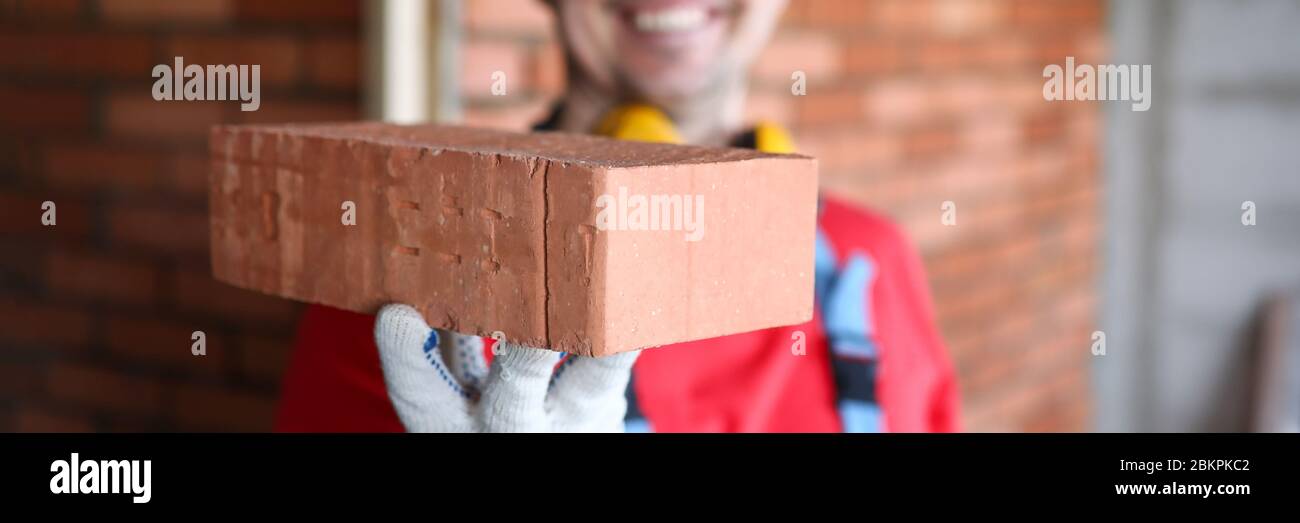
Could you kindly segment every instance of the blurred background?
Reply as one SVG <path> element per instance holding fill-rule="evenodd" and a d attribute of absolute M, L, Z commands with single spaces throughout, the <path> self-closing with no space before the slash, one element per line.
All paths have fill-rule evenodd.
<path fill-rule="evenodd" d="M 1292 0 L 792 0 L 779 30 L 754 70 L 749 115 L 789 125 L 801 150 L 820 159 L 824 189 L 881 211 L 900 223 L 923 253 L 942 331 L 960 376 L 964 428 L 973 431 L 1187 431 L 1256 429 L 1262 339 L 1287 339 L 1260 327 L 1268 302 L 1300 283 L 1300 172 L 1294 151 L 1300 139 L 1300 2 Z M 227 287 L 211 279 L 207 257 L 207 127 L 219 123 L 349 120 L 384 113 L 384 101 L 412 95 L 385 91 L 386 34 L 408 30 L 385 14 L 401 2 L 329 0 L 0 0 L 0 431 L 268 430 L 300 305 Z M 542 117 L 564 85 L 564 68 L 548 8 L 539 0 L 433 0 L 422 7 L 430 89 L 421 92 L 428 114 L 443 120 L 523 130 Z M 198 64 L 262 64 L 262 105 L 257 112 L 240 112 L 233 102 L 154 102 L 150 69 L 177 56 Z M 1150 112 L 1130 112 L 1128 103 L 1044 101 L 1042 68 L 1073 56 L 1078 64 L 1152 64 L 1154 93 Z M 58 227 L 42 227 L 38 219 L 45 199 L 58 202 Z M 189 355 L 190 332 L 207 332 L 207 357 Z M 939 218 L 945 200 L 957 205 L 957 225 L 944 227 Z M 793 71 L 807 74 L 807 96 L 789 92 Z M 1256 225 L 1241 224 L 1245 201 L 1256 205 Z M 490 92 L 497 71 L 508 79 L 506 96 Z M 1094 356 L 1096 333 L 1105 334 L 1106 355 Z"/>

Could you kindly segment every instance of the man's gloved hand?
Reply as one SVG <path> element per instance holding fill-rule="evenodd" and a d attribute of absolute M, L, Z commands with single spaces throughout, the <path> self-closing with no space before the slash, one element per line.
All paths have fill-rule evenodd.
<path fill-rule="evenodd" d="M 482 338 L 432 330 L 413 307 L 394 303 L 381 308 L 374 328 L 388 393 L 405 428 L 412 432 L 622 432 L 626 406 L 625 391 L 638 350 L 600 358 L 569 356 L 557 369 L 562 353 L 498 341 L 490 370 L 483 358 Z"/>

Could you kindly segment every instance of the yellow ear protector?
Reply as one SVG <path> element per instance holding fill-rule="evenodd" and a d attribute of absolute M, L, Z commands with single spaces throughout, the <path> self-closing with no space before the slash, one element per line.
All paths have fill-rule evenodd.
<path fill-rule="evenodd" d="M 755 142 L 753 147 L 762 152 L 786 154 L 797 152 L 793 140 L 786 130 L 778 124 L 764 121 L 758 123 L 754 129 Z"/>
<path fill-rule="evenodd" d="M 623 140 L 664 143 L 682 143 L 681 138 L 678 134 L 672 121 L 660 110 L 652 106 L 641 104 L 627 104 L 616 108 L 608 112 L 596 127 L 595 134 Z"/>
<path fill-rule="evenodd" d="M 670 118 L 658 108 L 644 104 L 625 104 L 607 112 L 594 130 L 595 134 L 625 140 L 661 143 L 681 143 L 682 140 Z M 772 153 L 792 153 L 796 150 L 790 135 L 779 125 L 769 122 L 761 122 L 753 128 L 754 143 L 752 147 L 760 151 Z"/>

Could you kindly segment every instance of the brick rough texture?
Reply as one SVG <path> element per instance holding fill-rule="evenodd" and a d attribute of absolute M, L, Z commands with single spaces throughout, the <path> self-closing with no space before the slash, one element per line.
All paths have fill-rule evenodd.
<path fill-rule="evenodd" d="M 347 0 L 282 1 L 0 0 L 0 97 L 10 101 L 0 116 L 0 430 L 267 430 L 299 305 L 222 285 L 209 278 L 206 244 L 207 130 L 212 124 L 350 120 L 359 116 L 357 85 L 358 2 Z M 754 76 L 748 113 L 791 126 L 802 152 L 818 157 L 824 189 L 888 213 L 919 243 L 929 272 L 942 333 L 949 344 L 961 379 L 966 429 L 1001 431 L 1086 429 L 1089 414 L 1088 349 L 1095 322 L 1099 222 L 1098 105 L 1084 102 L 1043 102 L 1041 69 L 1075 55 L 1077 63 L 1106 63 L 1103 0 L 794 0 Z M 463 79 L 467 123 L 522 130 L 542 116 L 563 84 L 563 69 L 548 13 L 539 0 L 471 0 L 464 10 L 464 67 L 480 77 Z M 227 41 L 212 52 L 256 53 L 238 42 L 253 39 L 293 70 L 276 73 L 279 85 L 263 85 L 262 110 L 247 114 L 225 103 L 136 103 L 150 88 L 149 67 L 172 60 L 167 50 L 209 38 Z M 211 346 L 229 352 L 219 366 L 186 368 L 108 346 L 109 313 L 145 317 L 181 331 L 204 329 Z M 58 389 L 68 370 L 92 369 L 162 389 L 165 405 L 142 399 L 133 411 L 103 405 L 138 389 L 97 388 L 103 402 Z M 83 276 L 49 277 L 53 258 L 102 272 L 100 279 L 153 280 L 136 289 Z M 482 75 L 513 70 L 507 96 L 492 96 Z M 35 218 L 43 200 L 58 201 L 59 226 L 44 229 Z M 808 73 L 807 96 L 790 96 L 790 74 L 798 69 Z M 957 204 L 958 226 L 945 227 L 936 219 L 944 200 Z M 153 219 L 158 238 L 139 237 L 137 224 Z M 189 351 L 189 338 L 156 342 L 176 350 Z"/>
<path fill-rule="evenodd" d="M 585 355 L 600 355 L 804 322 L 812 317 L 813 229 L 817 205 L 815 159 L 746 150 L 629 142 L 568 133 L 517 133 L 450 126 L 359 124 L 216 127 L 213 132 L 210 199 L 213 271 L 218 280 L 279 296 L 369 313 L 391 302 L 415 304 L 432 326 L 486 337 L 499 330 L 507 340 Z M 628 198 L 650 198 L 644 231 L 602 227 L 599 217 L 625 214 Z M 770 245 L 800 246 L 770 252 Z M 774 277 L 787 284 L 769 285 Z"/>

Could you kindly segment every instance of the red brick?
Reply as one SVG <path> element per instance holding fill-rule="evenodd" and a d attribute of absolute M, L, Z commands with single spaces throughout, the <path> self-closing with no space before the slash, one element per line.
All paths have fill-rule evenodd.
<path fill-rule="evenodd" d="M 232 119 L 240 123 L 300 123 L 346 121 L 355 120 L 360 117 L 359 105 L 353 101 L 310 100 L 299 97 L 263 96 L 261 108 L 257 111 L 242 111 L 234 110 Z"/>
<path fill-rule="evenodd" d="M 309 43 L 306 50 L 306 58 L 307 76 L 312 83 L 319 86 L 334 89 L 355 90 L 359 88 L 360 49 L 356 36 L 317 37 Z"/>
<path fill-rule="evenodd" d="M 27 407 L 19 410 L 15 416 L 15 427 L 18 432 L 67 433 L 78 433 L 93 432 L 94 430 L 91 420 L 83 416 L 70 415 L 33 407 Z"/>
<path fill-rule="evenodd" d="M 352 25 L 359 19 L 359 10 L 362 3 L 354 0 L 234 0 L 237 19 L 252 22 L 266 22 L 288 24 L 295 26 Z"/>
<path fill-rule="evenodd" d="M 1087 423 L 1090 415 L 1089 404 L 1084 401 L 1067 399 L 1053 402 L 1034 414 L 1026 423 L 1025 428 L 1026 432 L 1080 432 L 1088 430 Z"/>
<path fill-rule="evenodd" d="M 792 2 L 787 5 L 778 23 L 777 31 L 796 30 L 810 24 L 807 20 L 806 11 L 804 2 Z"/>
<path fill-rule="evenodd" d="M 918 161 L 932 161 L 937 157 L 951 153 L 956 150 L 958 142 L 958 136 L 955 129 L 949 125 L 935 125 L 909 132 L 904 135 L 902 145 L 904 157 Z"/>
<path fill-rule="evenodd" d="M 96 0 L 99 11 L 105 20 L 115 23 L 205 23 L 214 24 L 227 21 L 233 14 L 232 0 Z"/>
<path fill-rule="evenodd" d="M 914 36 L 923 36 L 933 29 L 933 0 L 875 0 L 870 2 L 853 2 L 863 4 L 868 27 L 881 31 L 908 34 Z"/>
<path fill-rule="evenodd" d="M 0 234 L 16 236 L 20 235 L 37 238 L 64 241 L 83 241 L 91 234 L 93 215 L 84 201 L 57 194 L 19 194 L 0 191 Z M 54 204 L 56 224 L 47 226 L 42 223 L 45 200 Z"/>
<path fill-rule="evenodd" d="M 934 84 L 932 95 L 935 99 L 934 104 L 950 118 L 988 118 L 990 113 L 998 109 L 997 103 L 998 97 L 997 87 L 994 82 L 977 74 L 955 75 Z"/>
<path fill-rule="evenodd" d="M 6 292 L 17 295 L 33 295 L 41 290 L 45 270 L 43 258 L 30 250 L 31 240 L 16 236 L 0 239 L 0 287 L 5 288 Z"/>
<path fill-rule="evenodd" d="M 209 272 L 177 271 L 171 275 L 169 282 L 172 293 L 171 303 L 179 310 L 235 321 L 248 325 L 266 325 L 287 327 L 295 321 L 301 306 L 293 301 L 241 289 L 215 280 Z"/>
<path fill-rule="evenodd" d="M 272 426 L 275 404 L 273 399 L 264 395 L 228 388 L 219 388 L 191 385 L 181 385 L 175 390 L 171 415 L 183 427 L 198 430 L 209 430 L 239 432 L 269 431 Z"/>
<path fill-rule="evenodd" d="M 1075 358 L 1073 363 L 1061 365 L 1056 365 L 1053 372 L 1045 376 L 1040 376 L 1024 387 L 1034 398 L 1034 404 L 1025 410 L 1017 430 L 1039 432 L 1050 431 L 1077 432 L 1085 429 L 1086 416 L 1090 397 L 1088 368 L 1085 361 Z M 1087 354 L 1085 349 L 1079 354 Z"/>
<path fill-rule="evenodd" d="M 466 125 L 508 130 L 525 131 L 544 118 L 551 109 L 551 101 L 541 98 L 532 98 L 521 102 L 499 105 L 474 107 L 464 112 L 462 123 Z"/>
<path fill-rule="evenodd" d="M 1086 255 L 1098 248 L 1099 232 L 1099 226 L 1097 222 L 1089 220 L 1067 220 L 1062 231 L 1062 241 L 1065 246 L 1066 251 L 1072 255 Z M 1072 209 L 1070 215 L 1082 214 L 1096 208 L 1087 209 Z M 1088 201 L 1093 204 L 1096 197 L 1092 197 Z M 1089 196 L 1095 196 L 1095 192 Z M 1091 259 L 1086 257 L 1082 259 Z"/>
<path fill-rule="evenodd" d="M 48 255 L 46 280 L 52 291 L 61 294 L 104 300 L 116 303 L 136 305 L 148 305 L 156 299 L 157 287 L 157 277 L 153 268 L 143 263 L 110 258 L 86 251 L 76 252 L 65 250 L 56 250 Z"/>
<path fill-rule="evenodd" d="M 259 79 L 262 88 L 295 84 L 302 76 L 304 60 L 302 47 L 295 37 L 277 35 L 267 36 L 229 35 L 207 36 L 184 35 L 173 37 L 165 46 L 165 56 L 171 59 L 165 64 L 172 65 L 175 57 L 182 57 L 185 65 L 238 65 L 260 65 Z"/>
<path fill-rule="evenodd" d="M 955 34 L 984 33 L 999 27 L 1006 22 L 1010 15 L 1008 3 L 1000 0 L 936 0 L 933 5 L 931 16 L 936 30 L 942 34 Z"/>
<path fill-rule="evenodd" d="M 116 243 L 142 247 L 170 255 L 191 255 L 206 252 L 208 221 L 206 214 L 200 211 L 155 208 L 149 207 L 134 207 L 123 205 L 109 211 L 107 226 L 111 240 Z"/>
<path fill-rule="evenodd" d="M 162 425 L 158 414 L 152 414 L 148 416 L 116 414 L 108 417 L 102 424 L 102 431 L 109 433 L 131 433 L 135 434 L 177 430 L 174 426 Z"/>
<path fill-rule="evenodd" d="M 888 167 L 901 158 L 902 148 L 897 133 L 880 132 L 857 127 L 817 132 L 807 132 L 799 134 L 799 143 L 802 152 L 818 157 L 821 171 L 846 171 L 853 172 L 855 177 L 863 177 L 866 171 Z"/>
<path fill-rule="evenodd" d="M 79 18 L 85 14 L 84 0 L 12 0 L 0 4 L 0 14 L 5 14 L 7 9 L 12 17 L 28 20 L 52 21 L 56 20 L 61 21 Z M 9 4 L 8 8 L 3 7 L 5 3 Z"/>
<path fill-rule="evenodd" d="M 558 44 L 553 42 L 540 46 L 533 51 L 530 66 L 532 68 L 533 84 L 535 90 L 548 96 L 557 96 L 561 94 L 566 83 L 566 67 L 562 50 Z"/>
<path fill-rule="evenodd" d="M 798 97 L 797 105 L 798 125 L 803 126 L 832 126 L 861 122 L 861 93 L 857 89 L 847 88 L 832 88 L 810 85 L 807 96 Z"/>
<path fill-rule="evenodd" d="M 1057 31 L 1061 28 L 1068 28 L 1073 30 L 1098 28 L 1101 24 L 1102 12 L 1099 0 L 1060 0 L 1054 1 L 1032 0 L 1016 0 L 1011 15 L 1010 21 L 1018 25 L 1021 30 L 1038 32 Z"/>
<path fill-rule="evenodd" d="M 996 98 L 999 107 L 1004 111 L 1022 111 L 1040 109 L 1045 102 L 1042 93 L 1043 80 L 1041 76 L 1041 64 L 1037 71 L 1000 81 L 996 86 L 997 93 Z"/>
<path fill-rule="evenodd" d="M 172 143 L 188 141 L 200 144 L 207 137 L 210 126 L 224 122 L 225 117 L 224 107 L 231 106 L 237 112 L 239 101 L 200 101 L 154 100 L 149 92 L 143 89 L 135 91 L 110 94 L 106 102 L 105 114 L 107 131 L 113 136 L 134 139 L 141 139 Z"/>
<path fill-rule="evenodd" d="M 754 72 L 758 78 L 779 84 L 790 85 L 794 71 L 802 71 L 809 81 L 830 78 L 840 74 L 843 68 L 841 48 L 831 36 L 823 33 L 799 33 L 787 35 L 778 35 L 764 50 L 755 63 Z"/>
<path fill-rule="evenodd" d="M 292 342 L 288 340 L 265 339 L 254 337 L 248 337 L 241 340 L 239 366 L 244 376 L 255 381 L 274 383 L 278 384 L 289 359 L 292 349 Z"/>
<path fill-rule="evenodd" d="M 872 38 L 856 38 L 849 41 L 844 52 L 844 65 L 846 73 L 853 75 L 879 75 L 899 71 L 904 64 L 904 51 L 902 46 L 896 39 Z"/>
<path fill-rule="evenodd" d="M 1046 110 L 1025 116 L 1023 123 L 1023 138 L 1028 146 L 1048 145 L 1059 142 L 1064 139 L 1066 122 L 1064 112 L 1060 110 Z"/>
<path fill-rule="evenodd" d="M 924 192 L 932 195 L 937 199 L 970 202 L 977 202 L 1004 191 L 1006 186 L 1013 182 L 1014 178 L 1010 172 L 1009 161 L 963 155 L 932 168 L 932 177 L 926 178 Z"/>
<path fill-rule="evenodd" d="M 30 177 L 38 175 L 41 167 L 39 154 L 40 144 L 50 137 L 35 136 L 26 129 L 21 130 L 19 135 L 3 136 L 7 134 L 0 125 L 0 136 L 4 137 L 0 142 L 0 172 L 4 172 L 21 177 Z"/>
<path fill-rule="evenodd" d="M 198 428 L 175 419 L 162 374 L 206 382 L 215 390 L 257 383 L 270 403 L 283 351 L 246 351 L 245 347 L 275 348 L 274 336 L 288 336 L 296 307 L 285 313 L 256 299 L 245 312 L 236 301 L 177 308 L 171 271 L 203 272 L 206 258 L 207 134 L 209 125 L 230 121 L 352 120 L 359 117 L 356 46 L 361 3 L 354 0 L 305 1 L 219 0 L 0 0 L 0 16 L 8 25 L 0 35 L 0 96 L 12 102 L 0 111 L 0 167 L 9 186 L 0 189 L 0 285 L 10 292 L 0 300 L 0 346 L 14 354 L 0 360 L 0 424 L 7 430 L 44 431 L 124 430 L 148 431 Z M 227 59 L 262 64 L 263 110 L 246 116 L 235 102 L 155 102 L 149 97 L 153 65 L 170 64 L 173 50 L 186 54 L 187 63 L 205 65 Z M 209 354 L 196 368 L 180 356 L 189 352 L 188 321 L 217 323 L 207 331 Z M 44 199 L 58 203 L 58 226 L 45 228 L 39 221 Z M 174 352 L 157 342 L 169 326 L 183 336 Z M 264 338 L 265 345 L 245 345 L 242 340 Z M 167 311 L 153 311 L 160 297 Z"/>
<path fill-rule="evenodd" d="M 208 154 L 202 150 L 179 150 L 168 156 L 164 179 L 165 187 L 178 193 L 195 197 L 207 197 L 208 175 L 210 167 Z"/>
<path fill-rule="evenodd" d="M 86 92 L 64 88 L 33 88 L 5 86 L 0 85 L 0 98 L 10 101 L 0 113 L 0 135 L 15 134 L 26 136 L 45 134 L 85 134 L 90 130 L 92 123 L 92 99 Z"/>
<path fill-rule="evenodd" d="M 166 157 L 158 151 L 96 143 L 56 143 L 44 148 L 43 155 L 45 180 L 57 188 L 84 191 L 139 192 L 157 187 Z"/>
<path fill-rule="evenodd" d="M 527 64 L 527 50 L 522 44 L 494 40 L 490 41 L 467 42 L 462 50 L 460 87 L 463 95 L 470 98 L 489 99 L 520 96 L 535 87 L 530 85 Z M 493 75 L 498 71 L 505 74 L 506 95 L 501 97 L 494 96 L 491 89 L 494 83 Z"/>
<path fill-rule="evenodd" d="M 116 317 L 106 320 L 105 337 L 109 351 L 116 356 L 148 365 L 176 368 L 212 374 L 220 373 L 229 351 L 229 344 L 226 337 L 212 328 L 210 323 L 205 322 L 163 321 L 139 317 Z M 192 335 L 196 330 L 204 333 L 206 355 L 195 355 L 192 351 L 193 340 Z"/>
<path fill-rule="evenodd" d="M 1068 107 L 1066 122 L 1068 126 L 1067 132 L 1071 141 L 1076 146 L 1072 148 L 1075 155 L 1095 155 L 1101 127 L 1100 114 L 1100 104 L 1076 104 Z"/>
<path fill-rule="evenodd" d="M 1073 36 L 1065 33 L 1048 33 L 1050 34 L 1039 35 L 1034 39 L 1029 57 L 1030 65 L 1040 73 L 1045 65 L 1052 64 L 1064 65 L 1067 56 L 1076 56 L 1076 64 L 1083 63 L 1078 61 L 1076 55 L 1079 51 L 1077 39 Z"/>
<path fill-rule="evenodd" d="M 871 180 L 861 188 L 865 193 L 861 201 L 867 206 L 877 208 L 892 215 L 899 216 L 904 215 L 904 209 L 915 206 L 923 185 L 920 180 L 920 173 L 913 169 L 904 170 L 886 169 L 878 174 L 879 178 Z M 928 200 L 926 213 L 932 213 L 935 206 L 933 201 Z"/>
<path fill-rule="evenodd" d="M 801 18 L 806 25 L 822 28 L 839 29 L 853 29 L 860 28 L 865 22 L 869 20 L 873 2 L 863 2 L 859 0 L 818 0 L 805 2 L 801 1 L 791 2 L 791 9 L 799 9 L 803 11 Z"/>
<path fill-rule="evenodd" d="M 913 57 L 915 64 L 924 72 L 933 74 L 948 73 L 958 70 L 970 69 L 979 64 L 981 56 L 979 50 L 974 41 L 967 39 L 936 39 L 927 40 L 918 44 Z"/>
<path fill-rule="evenodd" d="M 6 300 L 0 302 L 0 339 L 7 340 L 8 344 L 31 346 L 35 348 L 82 348 L 91 340 L 91 329 L 92 321 L 86 312 L 76 309 L 39 303 Z"/>
<path fill-rule="evenodd" d="M 0 360 L 0 397 L 11 398 L 31 398 L 36 397 L 40 394 L 44 387 L 42 376 L 32 363 L 19 363 Z M 7 306 L 0 301 L 0 311 L 7 312 Z M 6 328 L 9 326 L 5 319 L 0 319 L 4 323 Z M 6 331 L 0 331 L 0 338 L 4 335 Z"/>
<path fill-rule="evenodd" d="M 778 271 L 792 278 L 808 277 L 796 246 L 811 248 L 816 178 L 805 176 L 816 164 L 807 157 L 773 158 L 721 148 L 686 150 L 665 168 L 663 145 L 626 142 L 611 151 L 612 140 L 572 135 L 546 137 L 439 126 L 409 127 L 355 125 L 305 126 L 286 134 L 283 127 L 227 127 L 213 133 L 214 160 L 240 164 L 287 165 L 269 149 L 255 144 L 278 137 L 282 149 L 303 146 L 302 157 L 313 164 L 325 161 L 329 168 L 307 165 L 308 177 L 349 176 L 374 195 L 389 194 L 388 201 L 359 200 L 357 223 L 380 218 L 379 234 L 356 235 L 329 214 L 299 215 L 293 209 L 336 204 L 356 192 L 346 187 L 322 192 L 280 188 L 278 198 L 270 197 L 257 169 L 227 169 L 225 183 L 214 177 L 212 205 L 213 271 L 219 280 L 284 297 L 371 313 L 378 304 L 460 293 L 467 284 L 508 296 L 506 307 L 433 303 L 419 311 L 433 324 L 461 332 L 492 333 L 491 325 L 507 321 L 517 324 L 511 337 L 533 345 L 598 355 L 664 343 L 754 329 L 756 325 L 811 318 L 811 296 L 795 291 L 766 301 L 765 309 L 726 303 L 705 322 L 680 323 L 688 295 L 693 308 L 705 307 L 728 292 L 751 293 L 745 275 Z M 728 241 L 683 252 L 672 245 L 679 238 L 657 240 L 625 252 L 613 241 L 584 260 L 580 246 L 547 243 L 544 239 L 562 237 L 594 219 L 570 204 L 643 172 L 666 173 L 659 185 L 645 190 L 674 192 L 690 186 L 727 205 L 727 183 L 743 184 L 750 189 L 742 199 L 752 212 L 788 212 L 787 224 L 713 229 Z M 396 223 L 387 208 L 419 209 L 423 204 L 396 197 L 405 192 L 437 202 L 442 178 L 416 178 L 411 186 L 399 171 L 438 175 L 448 168 L 459 171 L 466 162 L 489 167 L 480 172 L 481 189 L 463 190 L 448 183 L 440 205 L 451 208 L 445 215 L 405 214 Z M 632 265 L 656 256 L 682 278 L 711 282 L 712 297 L 680 290 L 648 297 L 630 289 L 659 286 L 659 279 Z M 788 255 L 748 261 L 745 269 L 715 261 L 719 244 L 729 256 L 750 243 L 776 240 L 788 234 L 796 237 Z M 557 180 L 546 164 L 561 169 L 592 169 L 595 179 L 576 189 L 542 192 L 540 171 Z M 546 280 L 541 259 L 578 268 L 579 274 Z M 372 265 L 364 254 L 377 248 L 400 256 Z M 430 162 L 407 145 L 442 149 L 448 152 Z M 443 221 L 461 236 L 419 233 Z M 504 184 L 515 190 L 485 199 L 481 188 Z M 546 301 L 583 305 L 547 315 Z M 329 152 L 356 145 L 356 153 L 336 162 Z M 385 171 L 381 160 L 388 155 L 407 161 Z M 518 251 L 497 254 L 488 244 L 512 244 Z M 588 176 L 584 173 L 557 176 L 563 185 Z M 367 286 L 372 281 L 412 281 L 410 285 Z M 641 318 L 631 330 L 619 324 L 627 317 Z M 608 262 L 593 269 L 588 264 L 592 255 Z M 276 222 L 273 206 L 290 210 Z M 267 201 L 267 206 L 248 206 L 249 198 Z M 723 269 L 731 279 L 708 275 Z M 567 194 L 557 203 L 544 195 Z M 589 287 L 590 281 L 604 281 L 604 288 Z M 611 311 L 627 309 L 643 313 L 619 314 Z M 654 328 L 671 323 L 682 330 Z M 453 226 L 467 214 L 466 227 Z M 698 163 L 708 169 L 680 169 Z M 447 277 L 427 279 L 423 275 L 439 273 Z M 356 285 L 318 284 L 351 281 Z M 282 237 L 275 230 L 292 231 Z"/>
<path fill-rule="evenodd" d="M 530 37 L 542 36 L 550 32 L 553 23 L 551 9 L 546 7 L 545 2 L 538 0 L 476 0 L 463 3 L 462 11 L 465 27 L 473 31 L 508 34 Z"/>
<path fill-rule="evenodd" d="M 950 288 L 964 292 L 968 291 L 973 277 L 993 274 L 1010 265 L 1037 258 L 1040 242 L 1036 236 L 1028 235 L 982 241 L 966 240 L 970 242 L 952 251 L 941 259 L 928 265 L 930 279 L 935 285 L 936 289 Z M 959 206 L 958 216 L 959 224 L 966 220 L 963 213 L 972 211 Z M 982 206 L 977 205 L 973 210 L 977 212 Z"/>
<path fill-rule="evenodd" d="M 961 218 L 964 235 L 989 241 L 992 237 L 1014 232 L 1019 232 L 1019 228 L 1023 223 L 1028 223 L 1026 219 L 1027 209 L 1013 197 L 1001 195 L 995 198 L 976 201 L 974 205 L 967 205 Z M 1005 267 L 1009 264 L 1013 264 L 1017 260 L 1008 260 L 997 267 Z"/>
<path fill-rule="evenodd" d="M 974 364 L 967 370 L 966 377 L 962 384 L 966 392 L 976 397 L 995 396 L 1009 388 L 1004 384 L 1017 382 L 1017 376 L 1026 370 L 1024 365 L 1025 359 L 1024 354 L 1016 353 L 1021 347 L 999 347 L 993 339 L 989 339 L 986 347 L 976 357 L 972 358 Z M 1014 349 L 1011 354 L 1005 353 Z M 999 354 L 998 349 L 1004 351 Z"/>
<path fill-rule="evenodd" d="M 1061 2 L 1037 0 L 1013 0 L 1011 15 L 1011 21 L 1024 29 L 1042 31 L 1050 30 L 1065 23 L 1066 15 Z"/>
<path fill-rule="evenodd" d="M 879 125 L 899 125 L 916 123 L 932 117 L 934 108 L 929 90 L 930 86 L 919 79 L 904 77 L 877 83 L 867 88 L 862 97 L 861 106 L 868 120 Z M 847 103 L 839 108 L 841 112 L 849 113 L 857 107 Z"/>
<path fill-rule="evenodd" d="M 1022 69 L 1031 64 L 1032 50 L 1025 37 L 1014 34 L 1003 34 L 998 36 L 984 39 L 977 51 L 979 55 L 978 59 L 982 70 L 989 71 L 995 71 L 1011 69 Z M 1037 72 L 1042 72 L 1040 67 Z"/>
<path fill-rule="evenodd" d="M 958 227 L 946 225 L 941 221 L 943 211 L 941 199 L 935 198 L 923 207 L 911 210 L 899 217 L 899 222 L 911 241 L 920 249 L 932 249 L 937 248 L 957 240 L 961 231 Z M 958 211 L 959 223 L 961 218 L 961 209 L 959 205 Z"/>
<path fill-rule="evenodd" d="M 749 94 L 746 103 L 746 122 L 757 122 L 761 121 L 774 122 L 787 127 L 792 125 L 794 121 L 794 104 L 798 97 L 794 96 L 789 89 L 779 87 L 774 89 L 757 89 Z"/>
<path fill-rule="evenodd" d="M 147 36 L 96 32 L 36 32 L 8 30 L 0 34 L 0 72 L 48 75 L 56 77 L 104 77 L 138 79 L 148 77 L 154 64 L 152 43 Z"/>
<path fill-rule="evenodd" d="M 1018 119 L 1013 115 L 1000 112 L 989 114 L 969 121 L 961 130 L 960 147 L 968 151 L 977 151 L 983 154 L 993 156 L 1001 156 L 1015 153 L 1021 137 L 1021 127 Z"/>
<path fill-rule="evenodd" d="M 1097 64 L 1110 62 L 1110 51 L 1108 42 L 1104 33 L 1086 33 L 1079 36 L 1076 43 L 1076 63 L 1087 64 Z"/>
<path fill-rule="evenodd" d="M 99 366 L 76 363 L 59 363 L 50 369 L 47 379 L 47 386 L 52 397 L 63 402 L 115 412 L 146 414 L 154 414 L 160 411 L 162 404 L 162 389 L 156 381 L 150 378 L 125 374 L 115 370 Z"/>

